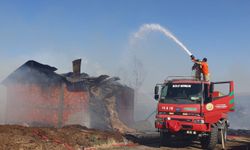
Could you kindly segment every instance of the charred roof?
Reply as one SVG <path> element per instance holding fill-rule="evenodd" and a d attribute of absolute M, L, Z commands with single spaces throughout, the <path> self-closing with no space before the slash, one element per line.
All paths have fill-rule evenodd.
<path fill-rule="evenodd" d="M 65 78 L 54 72 L 58 69 L 57 68 L 42 64 L 37 62 L 33 60 L 30 60 L 25 63 L 18 68 L 5 79 L 2 83 L 5 85 L 19 83 L 33 83 L 40 84 L 59 83 L 66 80 L 65 79 Z"/>
<path fill-rule="evenodd" d="M 31 84 L 48 85 L 52 85 L 64 83 L 67 85 L 67 89 L 70 91 L 84 91 L 88 89 L 88 87 L 97 86 L 99 86 L 105 84 L 121 84 L 115 81 L 119 80 L 119 78 L 117 77 L 111 77 L 107 75 L 101 75 L 97 77 L 91 77 L 87 74 L 85 73 L 81 73 L 77 75 L 74 74 L 74 72 L 71 72 L 63 74 L 57 74 L 55 71 L 58 69 L 56 68 L 48 65 L 42 64 L 33 60 L 30 60 L 25 63 L 18 68 L 12 73 L 4 80 L 1 82 L 6 86 L 19 83 L 20 84 Z"/>

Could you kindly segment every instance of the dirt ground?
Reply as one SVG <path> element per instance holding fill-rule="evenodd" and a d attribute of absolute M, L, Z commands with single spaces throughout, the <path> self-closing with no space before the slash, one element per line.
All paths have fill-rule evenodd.
<path fill-rule="evenodd" d="M 121 134 L 114 132 L 106 132 L 92 129 L 88 129 L 84 127 L 78 125 L 74 125 L 68 126 L 58 129 L 55 128 L 27 127 L 16 125 L 0 125 L 0 150 L 82 150 L 88 147 L 97 147 L 101 145 L 110 145 L 113 143 L 118 143 L 123 141 L 123 138 Z"/>
<path fill-rule="evenodd" d="M 136 143 L 138 143 L 138 145 L 130 145 L 125 148 L 123 147 L 118 147 L 112 149 L 127 150 L 176 150 L 200 150 L 202 149 L 199 141 L 197 140 L 194 141 L 190 143 L 188 143 L 185 141 L 180 141 L 172 143 L 171 146 L 160 146 L 159 136 L 159 132 L 149 132 L 143 135 L 141 134 L 134 135 L 136 134 L 131 135 L 126 138 L 130 139 Z M 236 130 L 230 129 L 228 133 L 229 133 L 228 138 L 227 136 L 226 149 L 229 150 L 249 150 L 250 148 L 250 131 L 248 130 Z M 219 144 L 217 144 L 216 150 L 219 150 L 223 147 Z"/>
<path fill-rule="evenodd" d="M 197 140 L 187 145 L 182 143 L 169 147 L 163 146 L 159 147 L 159 132 L 141 132 L 123 135 L 117 132 L 107 131 L 103 131 L 92 129 L 88 129 L 85 127 L 78 125 L 72 125 L 61 128 L 60 129 L 56 128 L 34 127 L 28 127 L 17 125 L 0 125 L 0 150 L 97 150 L 95 149 L 107 150 L 111 149 L 116 150 L 152 150 L 154 149 L 159 150 L 184 150 L 188 149 L 193 150 L 198 150 L 202 148 Z M 239 150 L 246 150 L 250 149 L 250 132 L 242 130 L 231 130 L 228 137 L 228 141 L 226 145 L 228 149 Z M 221 149 L 221 145 L 217 145 L 217 149 Z"/>
<path fill-rule="evenodd" d="M 114 150 L 202 150 L 202 149 L 199 142 L 197 141 L 195 141 L 189 145 L 181 144 L 181 141 L 179 145 L 171 146 L 172 147 L 166 146 L 159 146 L 159 142 L 147 143 L 136 145 L 132 145 L 125 147 L 115 147 L 111 149 Z M 250 138 L 245 137 L 241 137 L 229 136 L 228 139 L 226 146 L 226 149 L 229 150 L 249 150 L 250 148 Z M 218 144 L 215 150 L 221 150 L 222 148 L 222 146 Z M 107 150 L 109 149 L 103 148 L 103 150 Z"/>

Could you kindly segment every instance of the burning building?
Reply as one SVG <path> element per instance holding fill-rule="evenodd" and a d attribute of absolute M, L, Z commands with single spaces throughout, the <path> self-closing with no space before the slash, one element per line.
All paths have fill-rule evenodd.
<path fill-rule="evenodd" d="M 25 63 L 12 73 L 2 82 L 6 87 L 7 91 L 6 118 L 5 123 L 10 124 L 23 124 L 23 123 L 35 126 L 53 126 L 60 127 L 67 124 L 79 124 L 94 128 L 109 129 L 117 129 L 123 127 L 125 131 L 126 126 L 133 123 L 134 97 L 134 93 L 133 89 L 121 84 L 117 81 L 119 77 L 110 77 L 106 75 L 102 75 L 98 77 L 91 77 L 87 74 L 80 71 L 81 65 L 81 59 L 73 61 L 73 72 L 62 74 L 58 74 L 55 72 L 57 68 L 42 64 L 32 60 Z"/>

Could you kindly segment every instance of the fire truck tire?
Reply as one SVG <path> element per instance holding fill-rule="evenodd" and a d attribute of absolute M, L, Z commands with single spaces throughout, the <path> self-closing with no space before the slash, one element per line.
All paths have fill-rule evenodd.
<path fill-rule="evenodd" d="M 227 134 L 228 128 L 226 125 L 223 130 L 222 128 L 224 137 L 224 143 L 226 143 L 227 139 Z M 222 133 L 218 132 L 218 143 L 221 144 L 222 144 L 222 139 L 221 134 Z"/>
<path fill-rule="evenodd" d="M 203 149 L 211 150 L 215 149 L 216 145 L 218 141 L 218 128 L 219 127 L 215 126 L 211 128 L 211 132 L 208 136 L 204 137 L 201 138 L 201 145 Z"/>
<path fill-rule="evenodd" d="M 171 143 L 171 136 L 169 134 L 164 132 L 160 132 L 160 146 L 169 146 Z"/>

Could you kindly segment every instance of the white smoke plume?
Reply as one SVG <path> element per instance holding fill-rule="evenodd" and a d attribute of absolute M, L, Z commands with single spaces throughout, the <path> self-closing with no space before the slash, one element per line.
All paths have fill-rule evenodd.
<path fill-rule="evenodd" d="M 145 33 L 147 33 L 151 31 L 158 31 L 162 33 L 168 38 L 172 40 L 178 44 L 190 57 L 192 54 L 182 42 L 172 33 L 167 29 L 158 24 L 145 24 L 141 26 L 138 32 L 134 33 L 133 38 L 138 39 L 139 37 L 139 39 L 144 37 Z"/>

